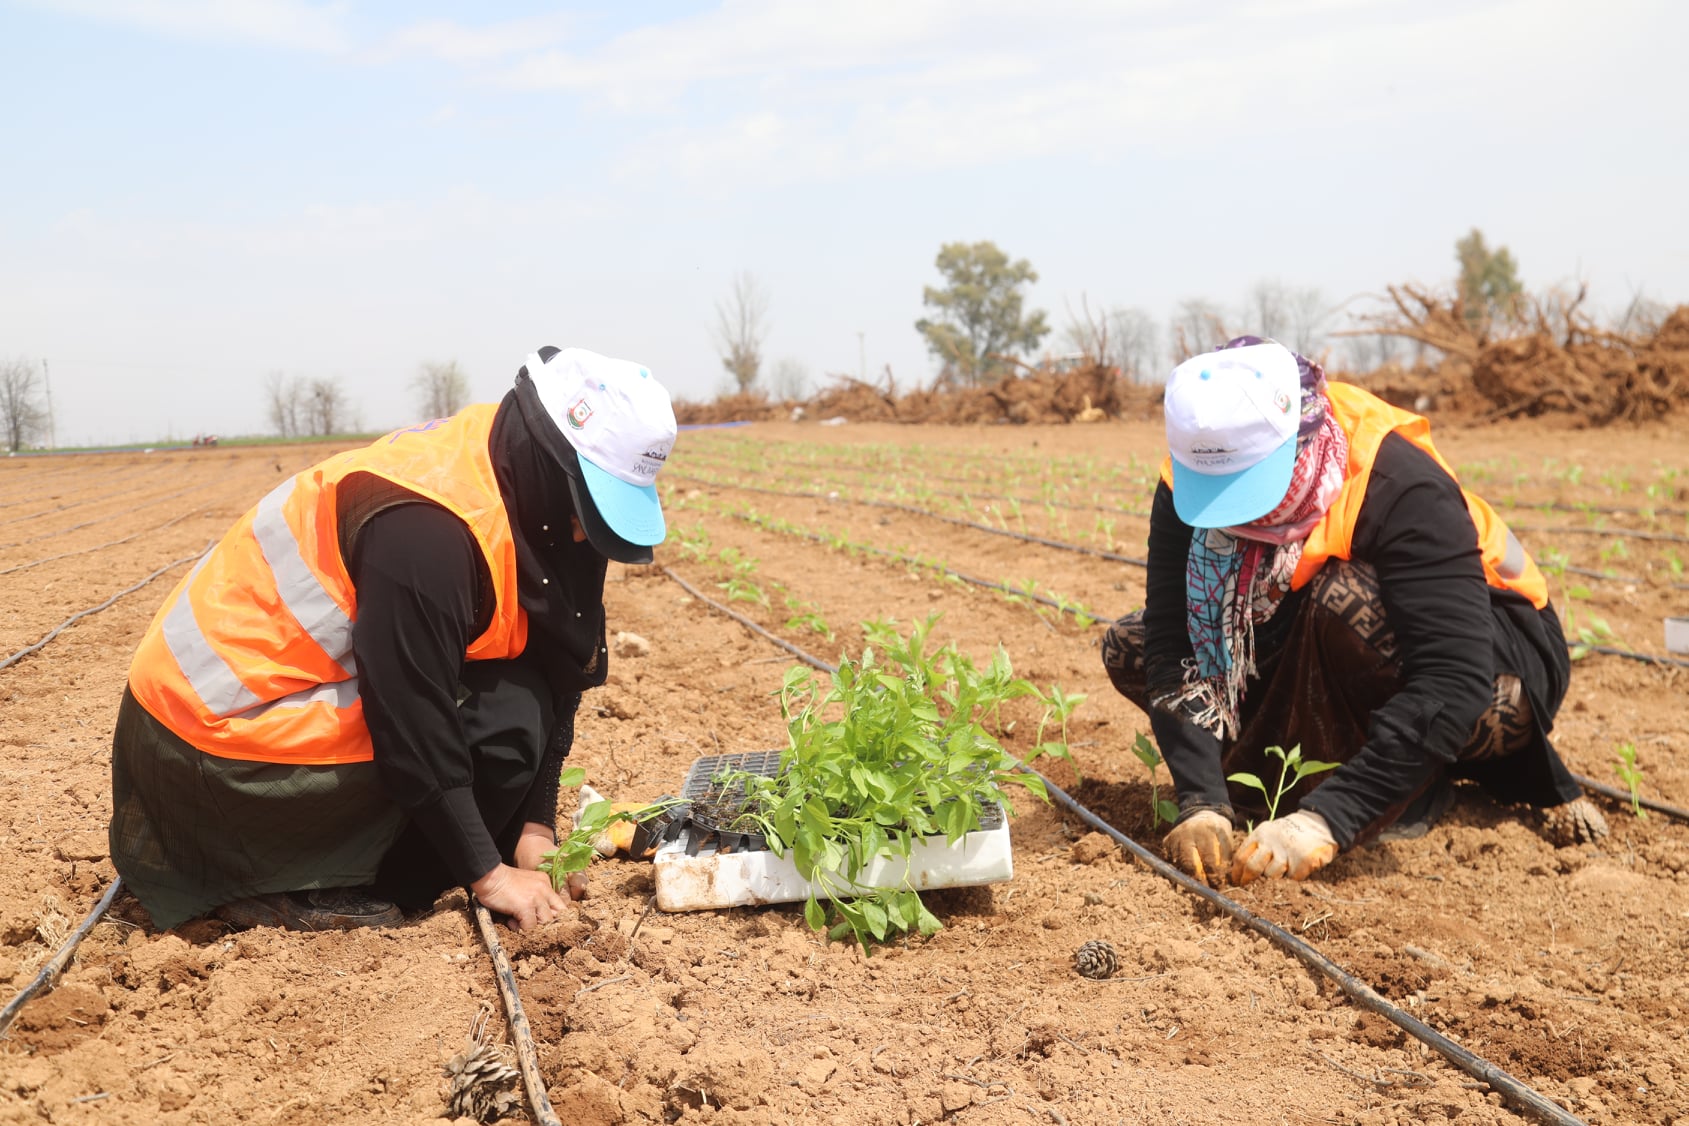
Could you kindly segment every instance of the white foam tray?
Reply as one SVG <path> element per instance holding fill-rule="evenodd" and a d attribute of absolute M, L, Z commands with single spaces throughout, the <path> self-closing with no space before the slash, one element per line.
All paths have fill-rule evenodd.
<path fill-rule="evenodd" d="M 789 853 L 784 859 L 767 850 L 719 854 L 707 846 L 694 856 L 687 857 L 685 836 L 660 846 L 654 858 L 657 906 L 666 913 L 802 901 L 809 899 L 813 886 L 799 875 Z M 1006 816 L 996 828 L 969 833 L 952 846 L 941 835 L 916 842 L 909 858 L 881 855 L 860 874 L 859 884 L 869 887 L 903 887 L 906 878 L 916 890 L 985 885 L 1012 879 L 1013 861 Z"/>

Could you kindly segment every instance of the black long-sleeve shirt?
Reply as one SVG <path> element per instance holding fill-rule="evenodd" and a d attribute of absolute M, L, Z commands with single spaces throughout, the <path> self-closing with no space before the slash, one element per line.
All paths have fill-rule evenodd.
<path fill-rule="evenodd" d="M 362 527 L 349 564 L 359 603 L 352 636 L 363 705 L 380 777 L 389 794 L 433 843 L 455 881 L 470 884 L 500 864 L 500 852 L 474 801 L 472 760 L 458 712 L 457 694 L 468 644 L 487 627 L 484 593 L 490 584 L 483 559 L 466 524 L 432 503 L 407 503 L 377 513 Z M 554 824 L 556 788 L 537 786 L 524 819 L 550 825 Z M 541 777 L 558 775 L 564 749 L 554 739 L 541 766 Z"/>
<path fill-rule="evenodd" d="M 1519 595 L 1487 586 L 1474 527 L 1459 486 L 1431 457 L 1394 433 L 1380 444 L 1354 531 L 1351 557 L 1375 567 L 1386 614 L 1397 640 L 1403 687 L 1372 714 L 1365 744 L 1300 805 L 1324 816 L 1343 847 L 1391 805 L 1417 792 L 1440 765 L 1453 762 L 1491 698 L 1498 668 L 1522 676 L 1538 709 L 1557 707 L 1565 680 L 1549 685 L 1541 667 L 1557 637 Z M 1146 676 L 1151 700 L 1177 691 L 1192 653 L 1186 620 L 1186 567 L 1193 529 L 1178 518 L 1165 482 L 1155 496 L 1151 517 L 1145 613 Z M 1184 807 L 1230 807 L 1217 738 L 1184 717 L 1156 708 L 1150 720 Z M 1298 606 L 1289 601 L 1257 634 L 1257 648 L 1269 647 L 1286 629 Z M 1533 662 L 1522 650 L 1534 643 L 1544 656 Z"/>

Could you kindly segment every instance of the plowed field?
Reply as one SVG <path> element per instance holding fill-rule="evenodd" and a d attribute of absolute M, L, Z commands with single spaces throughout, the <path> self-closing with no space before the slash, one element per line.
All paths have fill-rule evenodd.
<path fill-rule="evenodd" d="M 599 863 L 577 916 L 526 936 L 504 930 L 554 1106 L 565 1123 L 1357 1123 L 1522 1121 L 1501 1098 L 1310 973 L 1299 963 L 1123 854 L 1061 810 L 1022 796 L 1012 828 L 1016 874 L 1010 883 L 928 896 L 944 930 L 864 956 L 810 932 L 796 906 L 650 916 L 651 867 L 624 859 Z M 609 627 L 647 639 L 648 653 L 613 657 L 609 685 L 587 696 L 573 759 L 608 796 L 645 799 L 674 789 L 695 757 L 783 744 L 774 692 L 792 658 L 686 593 L 663 568 L 824 660 L 861 650 L 863 620 L 941 617 L 934 632 L 982 659 L 1002 644 L 1021 676 L 1087 695 L 1070 728 L 1084 782 L 1059 763 L 1050 776 L 1135 839 L 1152 845 L 1148 775 L 1127 748 L 1148 721 L 1111 691 L 1097 652 L 1100 629 L 1049 603 L 1110 618 L 1142 605 L 1142 568 L 1023 537 L 1141 557 L 1160 425 L 1139 422 L 1060 427 L 949 428 L 775 424 L 684 433 L 666 472 L 671 538 L 652 568 L 610 568 Z M 1599 846 L 1554 849 L 1522 812 L 1467 790 L 1427 837 L 1358 850 L 1301 885 L 1272 880 L 1229 894 L 1312 944 L 1402 1007 L 1589 1122 L 1689 1122 L 1689 826 L 1601 798 L 1613 835 Z M 94 927 L 59 986 L 29 1003 L 0 1045 L 0 1122 L 430 1122 L 446 1114 L 441 1067 L 499 992 L 462 893 L 398 927 L 366 933 L 235 932 L 204 920 L 158 934 L 129 900 Z M 271 487 L 332 450 L 298 445 L 0 461 L 0 661 L 62 631 L 0 671 L 0 975 L 14 995 L 108 886 L 109 740 L 130 655 L 154 611 L 192 558 Z M 1663 616 L 1688 615 L 1689 457 L 1677 432 L 1437 427 L 1438 440 L 1467 483 L 1498 504 L 1548 570 L 1574 638 L 1659 657 Z M 1575 772 L 1612 783 L 1616 746 L 1635 746 L 1644 796 L 1689 806 L 1689 671 L 1597 652 L 1579 661 L 1554 737 Z M 1120 951 L 1117 976 L 1096 982 L 1073 972 L 1073 951 L 1099 937 Z M 1010 749 L 1026 752 L 1039 716 L 1030 705 L 1004 711 Z"/>

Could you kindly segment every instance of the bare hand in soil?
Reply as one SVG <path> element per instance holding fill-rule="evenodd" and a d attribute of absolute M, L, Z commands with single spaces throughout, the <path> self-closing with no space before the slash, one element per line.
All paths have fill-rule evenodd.
<path fill-rule="evenodd" d="M 1316 813 L 1300 810 L 1287 816 L 1265 822 L 1255 828 L 1240 847 L 1233 862 L 1232 878 L 1240 887 L 1261 876 L 1273 877 L 1284 876 L 1300 881 L 1329 863 L 1337 854 L 1337 845 L 1324 818 Z"/>
<path fill-rule="evenodd" d="M 526 870 L 536 870 L 546 854 L 557 848 L 555 834 L 551 827 L 537 822 L 526 822 L 514 850 L 515 867 Z"/>
<path fill-rule="evenodd" d="M 1221 886 L 1232 861 L 1232 824 L 1223 814 L 1204 809 L 1176 825 L 1164 838 L 1164 852 L 1168 860 L 1187 873 L 1215 887 Z"/>
<path fill-rule="evenodd" d="M 550 876 L 534 871 L 527 871 L 501 864 L 472 885 L 471 889 L 483 905 L 492 911 L 508 916 L 517 930 L 524 931 L 552 922 L 565 910 L 566 900 L 552 889 Z"/>
<path fill-rule="evenodd" d="M 1600 810 L 1589 799 L 1579 798 L 1566 803 L 1543 810 L 1543 831 L 1549 841 L 1557 847 L 1562 847 L 1593 842 L 1607 836 L 1610 831 Z"/>

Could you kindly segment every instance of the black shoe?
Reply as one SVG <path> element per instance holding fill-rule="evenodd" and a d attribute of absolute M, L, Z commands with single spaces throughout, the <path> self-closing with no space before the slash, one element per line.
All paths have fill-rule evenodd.
<path fill-rule="evenodd" d="M 404 915 L 394 904 L 375 898 L 360 888 L 330 888 L 269 894 L 240 900 L 222 906 L 213 911 L 216 917 L 237 927 L 272 926 L 304 931 L 390 926 L 401 923 Z"/>
<path fill-rule="evenodd" d="M 1435 782 L 1409 804 L 1397 820 L 1379 832 L 1376 838 L 1378 842 L 1416 839 L 1424 836 L 1444 816 L 1455 800 L 1456 792 L 1452 782 L 1445 778 Z"/>

